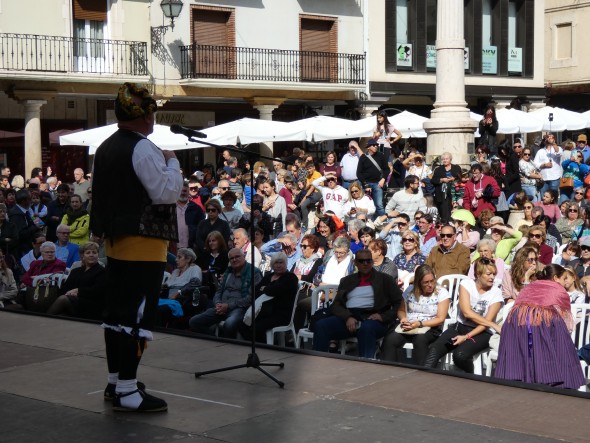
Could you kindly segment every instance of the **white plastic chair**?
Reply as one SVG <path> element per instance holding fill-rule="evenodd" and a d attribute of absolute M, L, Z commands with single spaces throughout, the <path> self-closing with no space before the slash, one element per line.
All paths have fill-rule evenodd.
<path fill-rule="evenodd" d="M 338 287 L 335 285 L 322 285 L 324 286 L 319 286 L 313 289 L 311 296 L 311 316 L 315 313 L 318 308 L 319 302 L 320 292 L 329 292 L 329 289 Z M 309 328 L 309 326 L 302 328 L 298 331 L 296 341 L 298 349 L 301 343 L 305 342 L 309 339 L 313 340 L 313 332 Z"/>
<path fill-rule="evenodd" d="M 274 345 L 274 340 L 275 334 L 279 333 L 279 346 L 285 347 L 286 344 L 285 335 L 286 332 L 291 332 L 293 338 L 295 342 L 295 347 L 299 348 L 294 322 L 294 317 L 298 302 L 298 298 L 299 290 L 303 287 L 306 282 L 299 282 L 297 293 L 294 298 L 293 306 L 289 324 L 282 326 L 278 326 L 273 328 L 266 331 L 266 336 L 267 344 Z"/>
<path fill-rule="evenodd" d="M 498 358 L 498 354 L 497 350 L 492 348 L 487 355 L 484 357 L 485 375 L 491 377 L 493 368 Z M 505 322 L 508 316 L 510 311 L 514 305 L 514 301 L 505 304 L 502 309 L 501 313 L 502 317 L 502 322 Z"/>
<path fill-rule="evenodd" d="M 582 347 L 586 344 L 590 343 L 590 322 L 589 324 L 590 316 L 590 304 L 586 303 L 581 304 L 572 304 L 571 307 L 572 315 L 576 323 L 571 333 L 571 336 L 576 350 Z M 588 378 L 589 374 L 589 365 L 583 360 L 579 360 L 585 377 Z M 580 389 L 585 391 L 585 386 Z"/>

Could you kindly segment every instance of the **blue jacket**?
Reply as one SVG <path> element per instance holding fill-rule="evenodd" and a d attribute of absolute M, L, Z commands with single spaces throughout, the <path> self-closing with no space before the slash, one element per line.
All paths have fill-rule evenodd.
<path fill-rule="evenodd" d="M 69 242 L 64 246 L 60 246 L 56 241 L 56 258 L 65 262 L 67 267 L 70 268 L 73 263 L 80 260 L 79 251 L 79 246 L 73 243 Z"/>

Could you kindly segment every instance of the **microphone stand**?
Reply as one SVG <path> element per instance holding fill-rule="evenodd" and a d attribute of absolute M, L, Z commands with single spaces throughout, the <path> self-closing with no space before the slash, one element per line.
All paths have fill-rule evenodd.
<path fill-rule="evenodd" d="M 255 234 L 254 226 L 253 211 L 250 214 L 250 236 L 251 258 L 250 269 L 251 267 L 251 286 L 250 290 L 251 306 L 250 306 L 252 322 L 251 329 L 251 351 L 245 364 L 231 366 L 205 371 L 195 372 L 195 378 L 199 378 L 200 376 L 210 374 L 234 370 L 244 368 L 253 368 L 257 369 L 280 386 L 280 388 L 284 388 L 285 383 L 279 380 L 262 367 L 275 367 L 284 368 L 284 363 L 262 363 L 259 358 L 256 352 L 255 299 L 255 281 L 254 277 L 256 268 L 254 263 L 255 253 L 255 246 L 253 242 Z M 200 143 L 218 149 L 226 150 L 246 155 L 251 166 L 250 170 L 251 186 L 254 186 L 254 172 L 253 170 L 254 160 L 259 159 L 275 160 L 274 158 L 268 157 L 248 151 L 238 149 L 232 146 L 223 146 L 207 142 L 193 137 L 189 137 L 189 141 Z"/>

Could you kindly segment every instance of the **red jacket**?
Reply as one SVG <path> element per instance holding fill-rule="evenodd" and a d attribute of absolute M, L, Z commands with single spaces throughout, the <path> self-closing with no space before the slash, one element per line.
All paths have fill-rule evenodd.
<path fill-rule="evenodd" d="M 56 259 L 52 262 L 47 263 L 42 260 L 34 260 L 31 264 L 29 269 L 23 276 L 21 280 L 27 287 L 32 287 L 33 277 L 40 275 L 58 273 L 63 273 L 66 268 L 66 263 L 58 259 Z"/>
<path fill-rule="evenodd" d="M 480 182 L 476 183 L 470 180 L 465 184 L 463 202 L 463 207 L 466 209 L 471 211 L 476 218 L 484 209 L 488 209 L 495 213 L 496 209 L 495 206 L 490 199 L 482 197 L 477 200 L 477 207 L 473 208 L 472 201 L 475 196 L 475 189 L 482 192 L 485 190 L 488 185 L 492 185 L 493 192 L 491 197 L 496 198 L 500 196 L 501 190 L 494 178 L 483 175 Z"/>

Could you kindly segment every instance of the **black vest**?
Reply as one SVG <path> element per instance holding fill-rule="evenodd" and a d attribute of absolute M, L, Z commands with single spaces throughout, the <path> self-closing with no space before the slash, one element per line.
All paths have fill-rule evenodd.
<path fill-rule="evenodd" d="M 93 196 L 90 220 L 90 228 L 93 234 L 107 238 L 112 238 L 116 236 L 135 235 L 158 238 L 178 242 L 178 232 L 176 214 L 176 204 L 163 204 L 153 205 L 147 193 L 136 174 L 133 167 L 132 158 L 135 147 L 144 137 L 132 131 L 120 129 L 101 144 L 95 154 L 92 184 Z"/>

